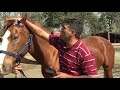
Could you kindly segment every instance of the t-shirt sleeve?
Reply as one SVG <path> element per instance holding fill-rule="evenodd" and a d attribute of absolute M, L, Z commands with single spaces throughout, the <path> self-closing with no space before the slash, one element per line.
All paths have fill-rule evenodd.
<path fill-rule="evenodd" d="M 57 44 L 59 39 L 59 36 L 52 34 L 50 34 L 49 37 L 49 43 L 54 46 L 56 47 Z"/>

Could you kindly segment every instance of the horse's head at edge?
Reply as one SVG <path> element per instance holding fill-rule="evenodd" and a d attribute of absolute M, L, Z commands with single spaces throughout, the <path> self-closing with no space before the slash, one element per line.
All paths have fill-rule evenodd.
<path fill-rule="evenodd" d="M 25 29 L 27 29 L 24 24 L 25 24 L 25 22 L 27 18 L 27 14 L 26 14 L 22 17 L 24 18 L 6 18 L 5 21 L 5 27 L 6 31 L 2 38 L 3 38 L 0 51 L 0 73 L 3 74 L 8 74 L 12 72 L 12 67 L 13 69 L 14 64 L 16 64 L 16 59 L 20 57 L 19 56 L 17 57 L 18 52 L 25 46 L 27 41 L 28 41 L 29 37 L 29 32 Z M 27 49 L 20 55 L 24 54 L 23 55 L 27 53 L 28 49 Z"/>

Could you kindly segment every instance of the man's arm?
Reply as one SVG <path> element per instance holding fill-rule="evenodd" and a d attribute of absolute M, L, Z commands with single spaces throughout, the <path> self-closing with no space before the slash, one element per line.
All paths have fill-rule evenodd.
<path fill-rule="evenodd" d="M 85 75 L 75 76 L 71 75 L 61 72 L 57 72 L 57 76 L 52 77 L 55 78 L 99 78 L 98 75 Z"/>
<path fill-rule="evenodd" d="M 46 33 L 42 28 L 34 24 L 27 20 L 26 19 L 26 23 L 25 23 L 28 28 L 29 28 L 39 36 L 48 41 L 49 39 L 49 35 L 51 34 Z"/>

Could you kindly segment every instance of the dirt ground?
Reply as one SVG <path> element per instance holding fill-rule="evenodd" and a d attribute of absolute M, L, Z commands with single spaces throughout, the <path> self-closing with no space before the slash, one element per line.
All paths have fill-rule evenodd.
<path fill-rule="evenodd" d="M 25 55 L 25 59 L 24 57 L 22 61 L 26 60 L 28 62 L 24 63 L 21 63 L 21 65 L 25 74 L 27 77 L 28 78 L 44 78 L 41 73 L 41 66 L 42 65 L 38 64 L 37 63 L 33 57 L 28 53 Z M 11 74 L 4 76 L 6 78 L 15 78 L 15 75 L 11 73 Z M 21 78 L 21 74 L 19 73 L 17 76 L 17 78 Z"/>
<path fill-rule="evenodd" d="M 27 77 L 28 78 L 44 78 L 41 73 L 41 65 L 37 64 L 35 60 L 28 54 L 30 53 L 28 53 L 23 60 L 24 60 L 29 59 L 27 61 L 29 62 L 27 63 L 21 63 L 23 68 L 23 70 L 25 74 Z M 115 64 L 113 70 L 113 77 L 116 78 L 120 78 L 120 43 L 116 44 L 113 44 L 113 46 L 114 46 L 116 51 L 115 54 Z M 102 66 L 99 71 L 99 77 L 102 78 L 103 78 L 103 71 Z M 11 73 L 11 74 L 5 76 L 5 78 L 15 78 L 15 75 Z M 17 78 L 21 78 L 21 74 L 16 75 L 19 77 Z M 35 64 L 30 64 L 33 63 Z"/>

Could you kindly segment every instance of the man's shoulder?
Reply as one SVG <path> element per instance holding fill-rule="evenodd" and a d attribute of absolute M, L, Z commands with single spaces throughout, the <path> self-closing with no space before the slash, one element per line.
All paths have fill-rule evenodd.
<path fill-rule="evenodd" d="M 50 34 L 49 38 L 49 42 L 54 42 L 55 44 L 59 44 L 62 45 L 60 44 L 65 43 L 61 38 L 60 40 L 60 36 L 56 34 Z"/>
<path fill-rule="evenodd" d="M 83 53 L 84 55 L 89 54 L 90 54 L 90 51 L 88 47 L 85 42 L 84 42 L 80 40 L 81 44 L 79 48 L 79 52 Z"/>
<path fill-rule="evenodd" d="M 79 39 L 80 44 L 80 48 L 87 49 L 85 48 L 89 48 L 88 47 L 85 42 L 84 42 L 80 40 Z"/>
<path fill-rule="evenodd" d="M 59 35 L 55 34 L 50 34 L 49 37 L 50 39 L 57 38 L 59 39 L 60 38 Z"/>

